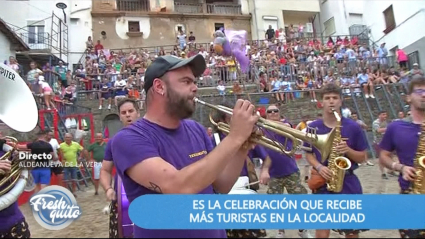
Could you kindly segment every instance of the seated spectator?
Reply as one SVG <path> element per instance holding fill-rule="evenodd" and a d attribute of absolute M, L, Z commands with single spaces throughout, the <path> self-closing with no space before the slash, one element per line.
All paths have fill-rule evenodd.
<path fill-rule="evenodd" d="M 123 99 L 127 97 L 128 93 L 127 92 L 126 83 L 127 85 L 126 81 L 121 78 L 121 76 L 119 76 L 117 81 L 115 82 L 114 86 L 115 90 L 115 94 L 114 101 L 116 108 L 118 105 L 118 101 L 119 99 Z"/>
<path fill-rule="evenodd" d="M 410 76 L 413 78 L 418 76 L 419 77 L 424 76 L 424 72 L 420 69 L 419 68 L 419 67 L 418 63 L 415 63 L 414 62 L 413 67 L 410 72 Z"/>
<path fill-rule="evenodd" d="M 368 75 L 366 69 L 363 69 L 362 73 L 360 73 L 357 77 L 357 82 L 363 90 L 366 98 L 375 98 L 374 95 L 374 86 L 372 81 L 370 80 Z"/>
<path fill-rule="evenodd" d="M 223 81 L 221 79 L 218 83 L 218 86 L 216 88 L 219 93 L 219 95 L 225 95 L 226 86 L 225 88 Z"/>
<path fill-rule="evenodd" d="M 99 110 L 101 110 L 103 106 L 103 101 L 106 100 L 108 101 L 108 110 L 112 109 L 111 108 L 112 98 L 112 85 L 110 82 L 109 83 L 107 78 L 104 78 L 102 83 L 100 84 L 99 101 Z"/>
<path fill-rule="evenodd" d="M 76 88 L 74 80 L 69 86 L 65 88 L 63 99 L 64 102 L 67 103 L 71 103 L 75 102 L 76 96 Z"/>
<path fill-rule="evenodd" d="M 86 42 L 86 47 L 88 52 L 89 52 L 94 48 L 94 44 L 92 39 L 91 36 L 89 36 Z"/>
<path fill-rule="evenodd" d="M 243 90 L 238 81 L 234 81 L 232 89 L 234 95 L 235 94 L 242 94 L 243 92 Z"/>

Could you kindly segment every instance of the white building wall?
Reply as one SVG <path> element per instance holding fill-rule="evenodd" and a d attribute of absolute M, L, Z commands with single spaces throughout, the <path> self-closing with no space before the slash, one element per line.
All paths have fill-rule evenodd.
<path fill-rule="evenodd" d="M 70 12 L 68 27 L 69 27 L 68 48 L 69 53 L 68 56 L 68 60 L 71 69 L 72 64 L 77 64 L 81 58 L 83 54 L 86 49 L 86 42 L 89 36 L 93 38 L 93 40 L 96 45 L 97 40 L 102 40 L 101 36 L 92 36 L 92 20 L 91 13 L 92 1 L 86 0 L 72 0 Z"/>
<path fill-rule="evenodd" d="M 320 8 L 321 8 L 320 17 L 316 21 L 321 25 L 315 28 L 317 29 L 321 29 L 321 34 L 325 37 L 330 34 L 335 35 L 349 35 L 349 27 L 354 23 L 358 24 L 361 22 L 353 22 L 353 14 L 357 15 L 363 14 L 365 5 L 365 1 L 363 0 L 349 1 L 351 0 L 340 0 L 336 1 L 332 0 L 327 0 L 325 1 L 321 1 Z M 329 32 L 330 28 L 325 28 L 325 22 L 334 17 L 334 31 Z M 375 0 L 371 1 L 369 0 L 368 3 L 373 1 L 380 2 Z M 363 18 L 363 22 L 364 22 L 364 15 Z"/>
<path fill-rule="evenodd" d="M 9 57 L 11 56 L 15 56 L 15 51 L 11 50 L 11 44 L 8 38 L 1 32 L 0 33 L 0 62 L 2 62 L 2 64 L 5 60 L 9 61 Z"/>
<path fill-rule="evenodd" d="M 320 12 L 319 0 L 248 0 L 247 4 L 249 12 L 252 14 L 252 40 L 261 40 L 265 39 L 265 33 L 268 27 L 268 25 L 272 25 L 275 29 L 281 28 L 285 28 L 284 11 L 302 12 L 305 16 L 308 13 L 314 14 Z M 265 17 L 271 20 L 264 20 L 264 16 Z"/>
<path fill-rule="evenodd" d="M 425 35 L 425 28 L 422 27 L 425 21 L 425 1 L 421 0 L 398 1 L 398 0 L 382 0 L 378 1 L 368 1 L 367 5 L 364 9 L 364 17 L 366 25 L 371 28 L 370 36 L 372 41 L 377 42 L 377 44 L 381 44 L 382 42 L 386 42 L 386 46 L 389 50 L 398 45 L 399 48 L 403 48 L 424 37 Z M 384 14 L 383 16 L 383 11 L 391 5 L 393 6 L 396 28 L 387 34 L 383 32 L 386 28 Z"/>

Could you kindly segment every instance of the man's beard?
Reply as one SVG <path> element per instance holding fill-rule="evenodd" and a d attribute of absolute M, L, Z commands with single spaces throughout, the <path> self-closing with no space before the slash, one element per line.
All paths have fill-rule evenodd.
<path fill-rule="evenodd" d="M 185 97 L 180 95 L 169 87 L 167 91 L 166 96 L 168 100 L 167 109 L 167 111 L 170 115 L 179 119 L 183 119 L 190 118 L 194 112 L 195 110 L 195 105 L 194 101 L 190 102 L 188 97 Z"/>

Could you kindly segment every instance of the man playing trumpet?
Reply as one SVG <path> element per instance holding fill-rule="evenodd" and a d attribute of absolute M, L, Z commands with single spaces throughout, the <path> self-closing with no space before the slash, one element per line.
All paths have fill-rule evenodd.
<path fill-rule="evenodd" d="M 328 84 L 322 88 L 323 115 L 323 119 L 316 120 L 310 123 L 307 131 L 311 133 L 311 128 L 317 128 L 317 135 L 329 133 L 333 128 L 338 129 L 340 125 L 340 135 L 336 136 L 333 144 L 337 152 L 331 152 L 330 156 L 323 160 L 320 153 L 314 146 L 312 151 L 306 151 L 306 156 L 307 160 L 313 167 L 311 178 L 309 180 L 309 186 L 315 194 L 363 194 L 361 183 L 353 171 L 358 168 L 358 163 L 362 163 L 364 160 L 368 144 L 364 133 L 359 125 L 351 119 L 342 117 L 340 123 L 336 117 L 334 111 L 341 115 L 341 107 L 342 103 L 340 87 L 334 84 Z M 342 185 L 342 190 L 339 192 L 334 192 L 326 186 L 332 178 L 332 172 L 333 165 L 329 165 L 329 161 L 338 162 L 331 157 L 336 155 L 345 157 L 349 159 L 351 163 L 351 167 L 346 170 Z M 334 230 L 348 238 L 357 238 L 361 230 Z M 316 230 L 316 238 L 329 238 L 330 234 L 330 230 Z M 304 146 L 309 147 L 310 145 L 306 142 Z M 339 141 L 343 138 L 347 139 Z"/>
<path fill-rule="evenodd" d="M 115 135 L 112 144 L 112 158 L 121 162 L 115 165 L 118 173 L 122 180 L 130 203 L 139 196 L 149 194 L 211 194 L 215 192 L 227 194 L 235 183 L 239 176 L 251 146 L 246 144 L 259 118 L 255 111 L 255 106 L 248 101 L 238 100 L 234 106 L 230 124 L 230 132 L 217 147 L 213 149 L 212 143 L 203 126 L 193 120 L 189 120 L 195 110 L 197 87 L 195 80 L 205 71 L 206 64 L 202 54 L 186 59 L 181 59 L 171 56 L 161 56 L 155 59 L 146 70 L 144 89 L 146 93 L 146 113 L 143 118 L 124 128 Z M 134 226 L 134 238 L 155 238 L 159 237 L 188 238 L 200 237 L 219 238 L 226 238 L 226 230 L 149 230 Z"/>

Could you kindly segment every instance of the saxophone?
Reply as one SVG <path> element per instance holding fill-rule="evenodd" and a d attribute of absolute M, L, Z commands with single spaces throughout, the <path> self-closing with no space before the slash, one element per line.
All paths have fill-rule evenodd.
<path fill-rule="evenodd" d="M 414 161 L 414 167 L 416 171 L 416 177 L 413 183 L 413 194 L 425 194 L 425 122 L 423 122 L 421 126 L 421 130 L 420 132 L 418 146 Z"/>
<path fill-rule="evenodd" d="M 341 124 L 342 124 L 340 115 L 338 113 L 334 108 L 332 110 L 337 120 L 337 123 L 335 137 L 333 140 L 332 147 L 328 161 L 328 169 L 332 172 L 332 176 L 330 180 L 328 180 L 327 185 L 327 191 L 338 193 L 342 191 L 346 170 L 351 169 L 351 161 L 347 158 L 343 156 L 336 151 L 336 146 L 343 140 L 341 136 Z"/>

